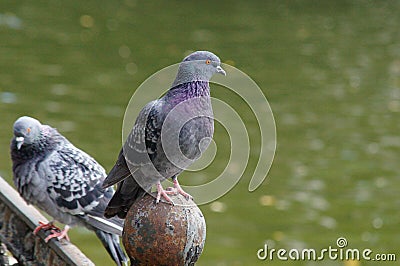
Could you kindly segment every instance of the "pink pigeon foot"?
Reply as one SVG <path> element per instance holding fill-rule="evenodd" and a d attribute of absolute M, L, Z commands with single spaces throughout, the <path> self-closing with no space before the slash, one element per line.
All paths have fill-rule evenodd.
<path fill-rule="evenodd" d="M 39 221 L 39 226 L 38 226 L 34 229 L 33 234 L 35 235 L 41 230 L 49 230 L 49 229 L 53 230 L 57 230 L 62 231 L 58 227 L 54 225 L 54 221 L 48 222 L 50 223 L 44 223 L 46 222 Z"/>
<path fill-rule="evenodd" d="M 187 200 L 192 199 L 194 198 L 189 194 L 184 191 L 181 187 L 177 179 L 175 178 L 173 181 L 174 187 L 171 187 L 167 188 L 168 194 L 180 194 L 184 196 Z"/>
<path fill-rule="evenodd" d="M 169 202 L 173 205 L 174 205 L 174 203 L 170 197 L 168 195 L 174 194 L 174 192 L 170 191 L 168 191 L 164 190 L 160 182 L 158 182 L 157 185 L 157 194 L 156 203 L 159 203 L 162 195 L 166 201 Z"/>
<path fill-rule="evenodd" d="M 193 197 L 189 194 L 184 191 L 181 187 L 177 179 L 176 178 L 173 180 L 174 186 L 175 190 L 176 188 L 177 193 L 181 194 L 182 195 L 187 199 L 190 200 L 188 199 L 193 199 Z"/>
<path fill-rule="evenodd" d="M 70 227 L 67 225 L 66 225 L 63 230 L 51 230 L 52 234 L 46 237 L 45 240 L 46 243 L 50 240 L 54 238 L 58 238 L 56 239 L 60 240 L 64 238 L 68 241 L 70 241 L 68 234 L 67 234 Z"/>

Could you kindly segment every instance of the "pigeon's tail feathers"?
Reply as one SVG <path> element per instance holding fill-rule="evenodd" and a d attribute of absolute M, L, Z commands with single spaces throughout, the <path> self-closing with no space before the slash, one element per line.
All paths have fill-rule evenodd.
<path fill-rule="evenodd" d="M 95 228 L 106 232 L 109 233 L 117 235 L 122 236 L 123 226 L 123 220 L 116 217 L 110 218 L 112 219 L 107 219 L 89 214 L 87 214 L 87 220 L 86 222 Z"/>
<path fill-rule="evenodd" d="M 117 160 L 114 166 L 109 173 L 103 182 L 102 187 L 105 188 L 109 187 L 115 184 L 116 184 L 132 175 L 132 173 L 127 164 L 123 153 L 123 149 L 121 149 Z"/>
<path fill-rule="evenodd" d="M 98 238 L 99 238 L 103 245 L 106 249 L 111 257 L 116 263 L 118 266 L 127 265 L 128 261 L 128 259 L 122 249 L 119 242 L 119 237 L 116 235 L 111 234 L 95 228 L 95 232 Z"/>
<path fill-rule="evenodd" d="M 106 218 L 110 218 L 116 216 L 122 219 L 125 218 L 132 204 L 138 199 L 145 195 L 146 190 L 139 185 L 134 179 L 135 178 L 131 177 L 124 180 L 118 184 L 116 191 L 105 210 L 104 215 Z M 151 190 L 151 186 L 148 190 L 149 191 Z"/>

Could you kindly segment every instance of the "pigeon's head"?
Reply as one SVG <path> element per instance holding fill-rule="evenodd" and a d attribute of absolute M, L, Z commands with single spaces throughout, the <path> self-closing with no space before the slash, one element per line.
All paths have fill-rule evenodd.
<path fill-rule="evenodd" d="M 40 136 L 40 133 L 41 123 L 37 120 L 31 117 L 25 116 L 23 116 L 16 120 L 13 127 L 14 135 L 16 143 L 18 149 L 20 149 L 22 145 L 28 145 L 34 143 L 36 139 Z"/>
<path fill-rule="evenodd" d="M 214 54 L 210 52 L 206 51 L 197 51 L 184 58 L 179 67 L 177 78 L 177 81 L 185 82 L 197 80 L 205 81 L 209 81 L 215 73 L 219 73 L 226 76 L 226 72 L 222 68 L 220 59 Z"/>

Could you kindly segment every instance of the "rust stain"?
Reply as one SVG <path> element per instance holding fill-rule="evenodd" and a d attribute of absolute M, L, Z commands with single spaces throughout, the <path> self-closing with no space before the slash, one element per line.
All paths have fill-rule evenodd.
<path fill-rule="evenodd" d="M 206 226 L 204 217 L 199 209 L 192 200 L 187 200 L 181 195 L 171 196 L 176 205 L 161 202 L 155 205 L 155 198 L 150 195 L 146 195 L 132 206 L 127 215 L 125 222 L 123 236 L 123 243 L 127 253 L 131 259 L 131 265 L 193 265 L 198 259 L 202 252 L 204 246 L 206 233 Z"/>

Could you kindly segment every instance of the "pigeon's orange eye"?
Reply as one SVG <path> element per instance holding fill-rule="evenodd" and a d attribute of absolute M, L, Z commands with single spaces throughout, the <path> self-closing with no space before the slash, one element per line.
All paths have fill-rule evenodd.
<path fill-rule="evenodd" d="M 31 132 L 31 128 L 27 128 L 27 130 L 26 130 L 28 134 Z"/>
<path fill-rule="evenodd" d="M 206 62 L 205 62 L 207 65 L 211 63 L 211 60 L 206 60 Z"/>

